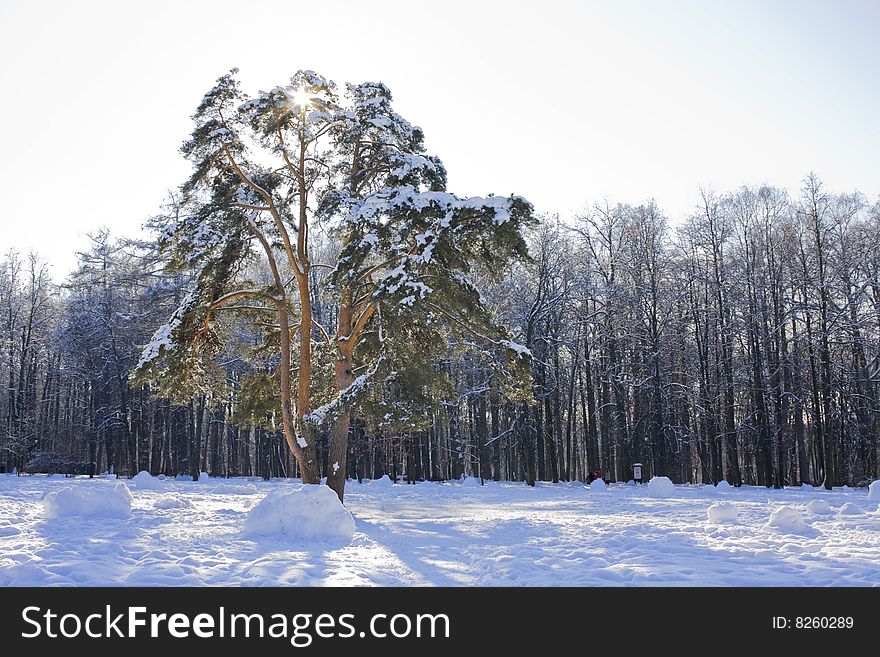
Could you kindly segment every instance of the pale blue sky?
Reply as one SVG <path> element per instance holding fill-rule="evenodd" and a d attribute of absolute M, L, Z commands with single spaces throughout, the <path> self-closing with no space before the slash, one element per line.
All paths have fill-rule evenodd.
<path fill-rule="evenodd" d="M 0 186 L 3 202 L 0 248 L 36 249 L 52 262 L 57 279 L 70 269 L 85 232 L 104 226 L 131 235 L 189 171 L 177 150 L 189 129 L 189 115 L 216 77 L 237 65 L 246 90 L 253 91 L 283 82 L 299 68 L 311 68 L 338 81 L 382 80 L 391 87 L 399 113 L 425 129 L 428 145 L 448 165 L 451 191 L 464 195 L 517 192 L 532 200 L 540 211 L 572 213 L 594 199 L 640 201 L 653 196 L 674 222 L 692 210 L 701 184 L 724 192 L 741 184 L 774 183 L 796 192 L 803 175 L 814 169 L 834 191 L 860 190 L 875 199 L 880 189 L 880 77 L 880 0 L 812 2 L 801 0 L 506 2 L 283 1 L 60 2 L 0 0 L 0 123 L 3 127 Z"/>

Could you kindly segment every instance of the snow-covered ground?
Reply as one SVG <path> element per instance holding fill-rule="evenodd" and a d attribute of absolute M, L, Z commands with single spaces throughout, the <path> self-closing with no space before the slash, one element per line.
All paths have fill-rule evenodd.
<path fill-rule="evenodd" d="M 422 483 L 412 486 L 349 482 L 345 500 L 356 524 L 352 540 L 343 535 L 323 541 L 282 533 L 264 535 L 246 531 L 248 512 L 269 493 L 279 500 L 298 485 L 287 481 L 220 480 L 130 482 L 117 489 L 117 480 L 0 475 L 0 585 L 568 585 L 573 586 L 646 585 L 773 586 L 804 585 L 880 585 L 880 511 L 866 490 L 793 488 L 778 491 L 752 487 L 722 489 L 682 484 L 651 497 L 646 486 L 609 485 L 603 492 L 577 484 L 539 484 L 535 488 L 509 483 Z M 131 489 L 130 514 L 125 513 L 127 490 Z M 251 519 L 266 520 L 265 508 Z M 87 515 L 71 515 L 77 504 Z"/>

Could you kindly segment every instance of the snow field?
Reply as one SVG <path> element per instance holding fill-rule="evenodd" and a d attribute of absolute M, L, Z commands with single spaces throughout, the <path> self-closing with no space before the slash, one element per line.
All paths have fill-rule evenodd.
<path fill-rule="evenodd" d="M 96 498 L 124 498 L 127 485 L 112 479 L 0 475 L 0 585 L 180 585 L 585 586 L 800 586 L 880 585 L 880 513 L 864 489 L 730 488 L 720 500 L 716 486 L 676 485 L 670 498 L 650 497 L 647 485 L 608 484 L 605 495 L 593 495 L 580 482 L 528 485 L 487 481 L 483 487 L 454 482 L 400 485 L 348 482 L 345 505 L 353 517 L 353 535 L 346 539 L 317 540 L 275 530 L 269 535 L 247 535 L 248 518 L 287 522 L 275 512 L 287 513 L 285 498 L 301 484 L 285 480 L 210 479 L 207 483 L 166 479 L 156 488 L 131 487 L 130 517 L 110 518 Z M 69 489 L 78 490 L 76 508 L 87 515 L 55 517 L 45 513 L 43 498 Z M 708 509 L 724 502 L 735 506 L 738 522 L 713 522 Z M 49 498 L 73 504 L 70 492 Z M 255 487 L 259 495 L 233 492 Z M 785 506 L 795 513 L 776 513 Z"/>
<path fill-rule="evenodd" d="M 253 495 L 260 494 L 256 486 L 252 484 L 240 485 L 242 484 L 220 484 L 213 487 L 211 491 L 214 494 L 226 494 L 249 495 Z"/>
<path fill-rule="evenodd" d="M 194 509 L 195 505 L 188 499 L 177 496 L 172 497 L 168 496 L 158 500 L 153 505 L 155 509 Z"/>

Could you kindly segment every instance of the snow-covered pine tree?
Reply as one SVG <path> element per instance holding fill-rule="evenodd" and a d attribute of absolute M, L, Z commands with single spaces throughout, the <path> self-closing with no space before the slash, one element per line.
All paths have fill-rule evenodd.
<path fill-rule="evenodd" d="M 419 386 L 408 394 L 412 402 L 425 391 L 424 373 L 433 371 L 434 358 L 446 351 L 450 333 L 470 336 L 494 365 L 502 378 L 522 394 L 530 366 L 528 350 L 512 341 L 467 275 L 475 268 L 500 276 L 512 260 L 528 258 L 521 230 L 534 221 L 531 204 L 519 196 L 462 198 L 446 191 L 446 172 L 439 159 L 425 153 L 423 133 L 392 110 L 390 92 L 382 83 L 349 84 L 341 95 L 334 83 L 311 71 L 298 71 L 287 84 L 246 99 L 232 71 L 205 95 L 194 116 L 195 129 L 181 150 L 193 162 L 194 173 L 182 187 L 181 211 L 168 218 L 160 238 L 172 268 L 197 268 L 196 286 L 146 347 L 135 373 L 141 380 L 200 377 L 203 359 L 219 347 L 215 324 L 232 308 L 273 314 L 277 331 L 277 382 L 283 432 L 305 483 L 319 483 L 314 436 L 321 427 L 331 427 L 328 483 L 342 500 L 347 470 L 346 457 L 351 413 L 362 403 L 375 402 L 378 387 L 405 397 L 400 380 Z M 313 315 L 315 268 L 327 268 L 336 304 L 335 327 L 320 325 Z M 339 246 L 335 262 L 312 262 L 309 236 L 312 231 L 332 234 Z M 272 272 L 272 283 L 261 287 L 243 279 L 244 264 L 260 253 Z M 397 411 L 407 414 L 413 409 L 401 398 Z"/>

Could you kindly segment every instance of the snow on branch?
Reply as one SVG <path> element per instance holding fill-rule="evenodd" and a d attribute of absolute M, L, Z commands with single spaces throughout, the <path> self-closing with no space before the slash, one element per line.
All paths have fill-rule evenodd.
<path fill-rule="evenodd" d="M 415 185 L 398 185 L 384 188 L 363 199 L 347 199 L 350 206 L 348 221 L 355 222 L 366 221 L 375 221 L 379 216 L 397 209 L 411 209 L 419 211 L 435 206 L 448 212 L 464 210 L 474 210 L 478 211 L 493 210 L 493 222 L 498 225 L 506 223 L 510 218 L 510 210 L 514 201 L 521 197 L 488 196 L 486 197 L 476 196 L 464 199 L 448 192 L 436 191 L 419 191 Z"/>
<path fill-rule="evenodd" d="M 155 331 L 149 343 L 144 347 L 139 361 L 134 371 L 139 371 L 160 356 L 162 349 L 172 349 L 175 345 L 173 334 L 183 321 L 185 316 L 198 301 L 197 290 L 191 290 L 172 314 L 167 322 Z"/>
<path fill-rule="evenodd" d="M 330 402 L 316 409 L 303 417 L 303 422 L 319 426 L 335 419 L 341 412 L 355 401 L 358 395 L 366 389 L 370 383 L 370 379 L 375 375 L 385 358 L 380 356 L 372 364 L 367 371 L 356 378 L 349 386 L 344 389 Z"/>
<path fill-rule="evenodd" d="M 502 346 L 517 353 L 518 357 L 531 357 L 532 355 L 530 349 L 523 345 L 510 340 L 501 340 L 496 343 Z"/>

